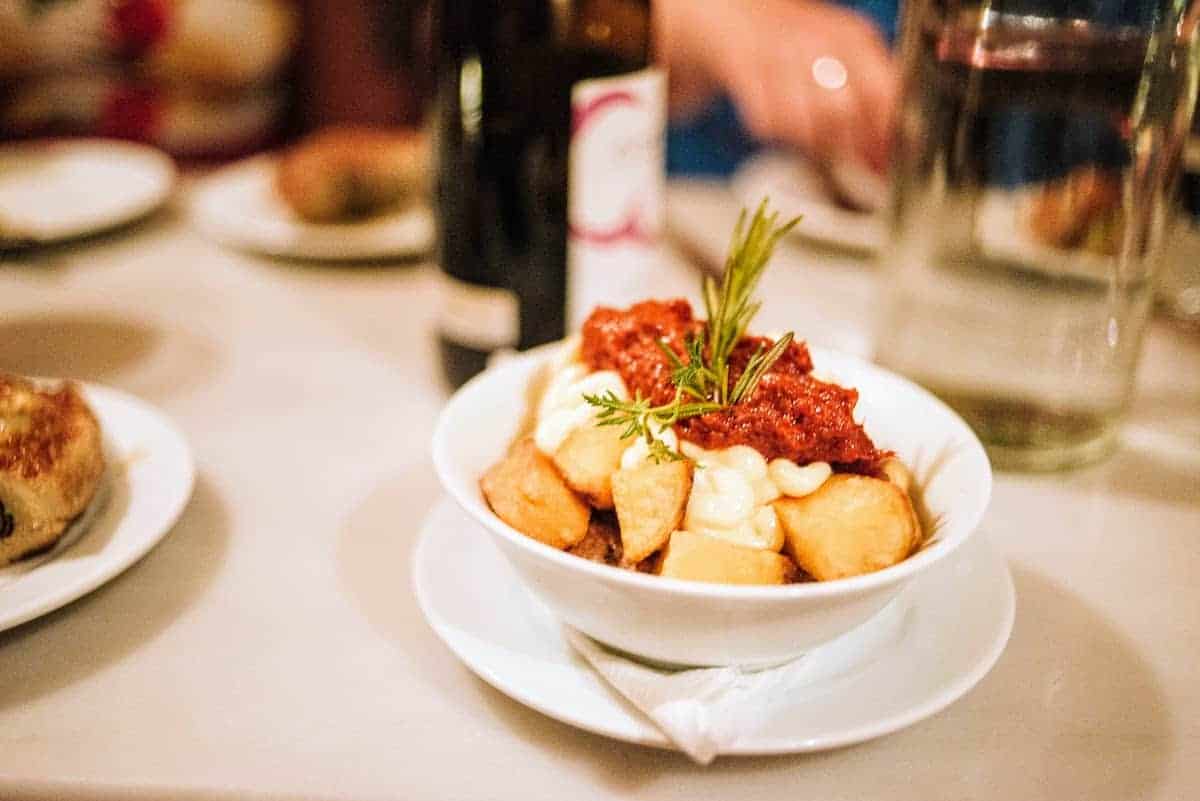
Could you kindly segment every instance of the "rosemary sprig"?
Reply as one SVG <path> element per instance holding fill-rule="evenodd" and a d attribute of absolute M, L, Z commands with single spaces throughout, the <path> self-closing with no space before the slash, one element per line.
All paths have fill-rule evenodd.
<path fill-rule="evenodd" d="M 730 403 L 736 404 L 743 398 L 752 394 L 760 379 L 783 354 L 793 340 L 794 336 L 792 332 L 788 332 L 778 339 L 764 355 L 761 345 L 748 361 L 745 369 L 736 383 L 730 395 Z"/>
<path fill-rule="evenodd" d="M 745 333 L 762 304 L 753 300 L 753 294 L 778 242 L 800 219 L 796 218 L 778 226 L 778 212 L 767 213 L 768 202 L 764 198 L 747 227 L 745 209 L 739 215 L 719 289 L 712 276 L 705 276 L 703 290 L 707 318 L 706 327 L 709 344 L 708 364 L 716 376 L 717 399 L 723 404 L 738 402 L 731 397 L 728 379 L 728 358 Z M 768 370 L 774 359 L 761 372 Z M 783 354 L 781 348 L 775 358 Z"/>
<path fill-rule="evenodd" d="M 677 389 L 676 397 L 670 403 L 654 406 L 637 392 L 633 401 L 623 401 L 610 389 L 602 395 L 584 394 L 585 401 L 601 410 L 596 416 L 598 426 L 623 426 L 622 439 L 647 434 L 648 440 L 656 438 L 650 430 L 650 423 L 656 424 L 660 431 L 673 425 L 681 419 L 704 414 L 724 407 L 716 402 L 684 402 L 681 397 L 681 391 Z"/>
<path fill-rule="evenodd" d="M 649 451 L 648 458 L 657 464 L 666 462 L 677 461 L 682 461 L 686 458 L 679 452 L 671 448 L 661 439 L 652 435 L 647 432 L 649 442 L 648 445 Z"/>
<path fill-rule="evenodd" d="M 694 400 L 705 401 L 712 398 L 712 389 L 719 377 L 706 365 L 704 356 L 705 344 L 705 332 L 702 330 L 696 335 L 685 340 L 686 362 L 682 361 L 678 356 L 664 341 L 660 340 L 656 343 L 672 365 L 672 382 L 678 390 Z"/>
<path fill-rule="evenodd" d="M 745 209 L 738 217 L 720 285 L 710 276 L 705 277 L 702 289 L 707 318 L 704 329 L 684 341 L 686 362 L 664 341 L 656 343 L 670 363 L 675 394 L 671 402 L 654 407 L 637 392 L 633 401 L 622 401 L 614 392 L 583 396 L 590 405 L 600 408 L 596 424 L 625 426 L 621 438 L 644 436 L 654 462 L 684 458 L 666 445 L 652 430 L 653 423 L 660 432 L 683 419 L 722 409 L 748 398 L 763 377 L 787 349 L 794 337 L 790 332 L 779 338 L 769 349 L 758 348 L 735 383 L 730 387 L 730 356 L 761 306 L 752 296 L 779 240 L 799 221 L 799 217 L 779 225 L 777 212 L 768 212 L 768 201 L 764 199 L 747 226 Z"/>

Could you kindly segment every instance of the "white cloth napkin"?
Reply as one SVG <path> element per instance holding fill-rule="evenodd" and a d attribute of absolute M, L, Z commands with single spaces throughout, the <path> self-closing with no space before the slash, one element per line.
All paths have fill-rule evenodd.
<path fill-rule="evenodd" d="M 718 754 L 727 752 L 743 739 L 761 729 L 778 714 L 781 704 L 806 686 L 847 673 L 877 654 L 882 647 L 902 636 L 905 609 L 895 601 L 876 616 L 850 632 L 784 665 L 758 670 L 727 667 L 672 670 L 649 666 L 609 649 L 564 623 L 564 635 L 573 648 L 617 691 L 643 713 L 682 751 L 698 764 L 707 766 Z"/>

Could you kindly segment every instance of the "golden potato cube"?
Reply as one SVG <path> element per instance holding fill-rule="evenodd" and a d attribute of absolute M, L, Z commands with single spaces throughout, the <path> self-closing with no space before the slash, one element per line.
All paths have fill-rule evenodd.
<path fill-rule="evenodd" d="M 784 550 L 803 569 L 819 581 L 842 578 L 876 571 L 898 563 L 908 556 L 919 540 L 920 532 L 908 496 L 901 489 L 886 481 L 858 475 L 838 474 L 828 479 L 818 491 L 806 497 L 781 499 L 773 504 L 786 536 Z"/>
<path fill-rule="evenodd" d="M 692 482 L 692 462 L 680 460 L 656 464 L 649 461 L 634 468 L 620 470 L 612 476 L 612 492 L 620 527 L 623 552 L 622 563 L 628 565 L 636 564 L 660 548 L 679 526 L 683 517 Z"/>
<path fill-rule="evenodd" d="M 614 426 L 600 426 L 589 424 L 577 428 L 572 431 L 554 453 L 553 460 L 568 485 L 574 490 L 584 495 L 593 506 L 599 509 L 613 509 L 611 477 L 620 467 L 621 456 L 633 440 L 621 438 L 622 428 Z"/>
<path fill-rule="evenodd" d="M 486 499 L 496 515 L 513 528 L 554 548 L 565 549 L 578 543 L 586 534 L 591 511 L 588 505 L 569 488 L 550 460 L 539 451 L 531 438 L 517 443 L 505 458 L 487 471 L 481 479 L 480 485 Z"/>
<path fill-rule="evenodd" d="M 884 478 L 904 491 L 908 497 L 910 509 L 912 513 L 914 529 L 917 532 L 913 551 L 917 550 L 924 541 L 924 533 L 917 510 L 918 497 L 914 494 L 915 488 L 915 479 L 910 469 L 899 459 L 895 457 L 887 458 L 880 467 Z"/>
<path fill-rule="evenodd" d="M 919 550 L 925 544 L 925 533 L 922 525 L 920 521 L 920 517 L 916 509 L 916 505 L 911 496 L 907 496 L 909 510 L 911 523 L 914 532 L 912 545 L 909 552 L 909 556 Z"/>
<path fill-rule="evenodd" d="M 680 530 L 672 534 L 663 552 L 658 574 L 663 576 L 704 582 L 734 584 L 784 584 L 792 580 L 796 573 L 796 566 L 788 557 L 773 551 L 742 546 L 701 534 Z"/>
<path fill-rule="evenodd" d="M 906 493 L 910 493 L 913 485 L 913 475 L 907 466 L 898 458 L 892 457 L 883 461 L 881 468 L 884 478 L 900 488 Z"/>

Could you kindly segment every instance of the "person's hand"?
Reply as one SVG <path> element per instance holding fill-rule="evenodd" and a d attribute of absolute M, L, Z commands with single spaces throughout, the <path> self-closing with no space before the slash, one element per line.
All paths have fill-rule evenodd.
<path fill-rule="evenodd" d="M 864 164 L 880 173 L 887 165 L 897 91 L 897 75 L 883 37 L 866 17 L 820 0 L 707 0 L 702 4 L 689 0 L 656 0 L 656 8 L 660 55 L 672 71 L 674 109 L 694 107 L 720 88 L 730 95 L 751 133 L 759 139 L 784 143 L 803 150 L 817 163 L 827 165 L 849 160 Z"/>

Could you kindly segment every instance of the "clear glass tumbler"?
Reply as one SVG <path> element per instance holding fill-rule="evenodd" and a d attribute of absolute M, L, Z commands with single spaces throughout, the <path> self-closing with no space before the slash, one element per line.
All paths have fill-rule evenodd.
<path fill-rule="evenodd" d="M 957 410 L 978 433 L 999 468 L 1051 470 L 1091 461 L 1106 454 L 1130 399 L 1143 329 L 1153 303 L 1153 280 L 1197 91 L 1195 17 L 1200 0 L 1031 0 L 966 3 L 953 0 L 912 0 L 905 8 L 901 49 L 904 85 L 895 156 L 888 245 L 881 251 L 884 294 L 875 351 L 878 361 L 923 383 Z"/>
<path fill-rule="evenodd" d="M 1180 196 L 1173 227 L 1169 233 L 1158 284 L 1158 301 L 1167 314 L 1183 323 L 1200 327 L 1200 139 L 1195 132 L 1197 119 L 1193 117 L 1193 135 L 1185 148 L 1184 169 Z"/>

